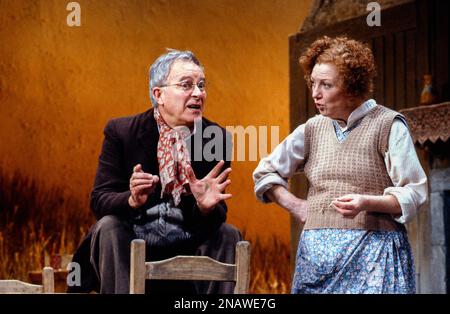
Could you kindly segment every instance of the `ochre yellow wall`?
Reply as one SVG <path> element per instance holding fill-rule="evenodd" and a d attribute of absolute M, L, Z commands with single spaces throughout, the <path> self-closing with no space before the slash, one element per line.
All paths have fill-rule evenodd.
<path fill-rule="evenodd" d="M 289 124 L 288 93 L 288 35 L 297 32 L 309 10 L 311 0 L 150 0 L 130 1 L 108 0 L 81 0 L 81 27 L 68 27 L 66 5 L 71 1 L 55 0 L 22 0 L 0 1 L 0 166 L 10 172 L 18 170 L 48 186 L 57 185 L 86 203 L 93 181 L 102 139 L 102 131 L 107 119 L 144 111 L 151 105 L 148 96 L 148 69 L 153 60 L 165 51 L 166 47 L 192 50 L 205 65 L 209 86 L 206 116 L 224 126 L 280 125 L 280 140 L 288 134 Z M 250 237 L 260 235 L 264 240 L 274 235 L 285 242 L 289 242 L 289 217 L 283 210 L 271 205 L 262 205 L 255 200 L 251 175 L 258 162 L 234 162 L 230 192 L 234 195 L 229 204 L 229 221 L 247 232 Z"/>

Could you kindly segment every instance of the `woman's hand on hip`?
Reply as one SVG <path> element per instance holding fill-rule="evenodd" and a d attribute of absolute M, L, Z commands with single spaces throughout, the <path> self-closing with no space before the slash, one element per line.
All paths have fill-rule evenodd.
<path fill-rule="evenodd" d="M 283 186 L 279 185 L 275 185 L 265 192 L 265 196 L 272 201 L 276 203 L 287 210 L 292 216 L 302 223 L 306 223 L 307 216 L 308 202 L 295 196 L 295 195 L 290 192 Z"/>
<path fill-rule="evenodd" d="M 305 200 L 298 198 L 296 198 L 295 202 L 294 200 L 294 205 L 291 210 L 289 210 L 292 215 L 299 221 L 302 223 L 306 223 L 307 216 L 308 202 Z"/>

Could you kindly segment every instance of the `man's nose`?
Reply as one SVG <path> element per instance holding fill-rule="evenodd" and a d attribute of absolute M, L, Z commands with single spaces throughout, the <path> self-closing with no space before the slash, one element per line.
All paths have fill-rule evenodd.
<path fill-rule="evenodd" d="M 199 87 L 195 84 L 194 83 L 192 94 L 192 96 L 198 97 L 202 97 L 204 93 L 204 92 L 201 91 Z"/>

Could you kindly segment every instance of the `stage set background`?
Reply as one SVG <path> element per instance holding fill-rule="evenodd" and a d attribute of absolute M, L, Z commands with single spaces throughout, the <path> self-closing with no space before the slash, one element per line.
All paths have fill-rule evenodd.
<path fill-rule="evenodd" d="M 5 175 L 20 174 L 37 182 L 42 191 L 55 186 L 62 189 L 64 196 L 76 198 L 89 216 L 88 202 L 103 137 L 102 131 L 108 119 L 143 112 L 151 106 L 148 94 L 148 67 L 167 48 L 192 50 L 204 64 L 209 85 L 205 116 L 224 126 L 279 126 L 281 140 L 289 133 L 289 84 L 288 36 L 299 31 L 313 1 L 285 0 L 143 0 L 139 1 L 99 0 L 80 0 L 81 14 L 81 27 L 69 27 L 66 22 L 68 1 L 60 0 L 31 1 L 27 0 L 8 1 L 0 0 L 0 168 Z M 248 237 L 268 241 L 274 237 L 289 245 L 290 229 L 288 213 L 278 207 L 257 203 L 253 193 L 252 173 L 258 161 L 234 161 L 230 191 L 234 196 L 229 202 L 229 222 L 246 231 Z"/>

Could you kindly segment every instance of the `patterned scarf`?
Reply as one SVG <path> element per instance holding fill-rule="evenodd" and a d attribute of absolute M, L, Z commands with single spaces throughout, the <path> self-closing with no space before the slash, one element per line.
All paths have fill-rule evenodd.
<path fill-rule="evenodd" d="M 160 135 L 157 150 L 157 156 L 159 167 L 160 180 L 162 185 L 161 198 L 165 194 L 172 194 L 175 206 L 179 205 L 181 198 L 181 194 L 188 194 L 189 186 L 185 187 L 188 183 L 186 166 L 190 164 L 190 157 L 189 152 L 186 146 L 185 138 L 190 135 L 190 133 L 187 128 L 180 128 L 180 130 L 176 130 L 170 127 L 163 119 L 156 107 L 154 113 L 154 117 L 158 125 Z"/>

